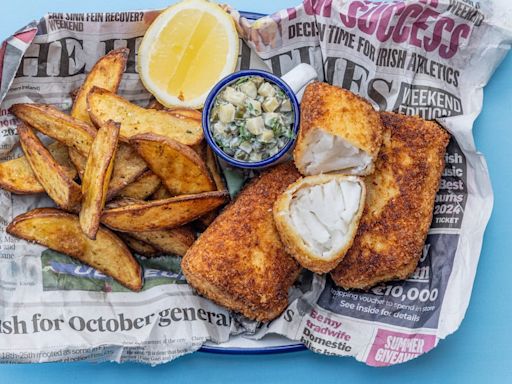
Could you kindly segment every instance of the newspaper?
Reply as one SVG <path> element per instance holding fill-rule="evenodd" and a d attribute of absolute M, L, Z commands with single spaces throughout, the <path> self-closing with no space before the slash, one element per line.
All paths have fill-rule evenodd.
<path fill-rule="evenodd" d="M 374 367 L 401 363 L 427 352 L 458 328 L 468 306 L 486 224 L 492 211 L 493 195 L 484 157 L 475 149 L 471 126 L 482 108 L 484 86 L 509 49 L 512 39 L 512 6 L 505 0 L 474 1 L 464 0 L 415 0 L 390 2 L 309 0 L 253 23 L 232 9 L 242 40 L 238 68 L 264 68 L 280 76 L 302 62 L 314 65 L 320 80 L 341 86 L 369 99 L 376 108 L 435 119 L 453 134 L 446 155 L 446 167 L 435 203 L 433 222 L 417 268 L 409 279 L 380 285 L 368 291 L 348 291 L 335 286 L 330 278 L 304 272 L 290 292 L 290 304 L 280 317 L 267 324 L 255 324 L 201 297 L 188 286 L 180 271 L 180 258 L 173 255 L 140 260 L 144 270 L 144 290 L 134 294 L 97 271 L 59 253 L 13 238 L 5 233 L 5 226 L 17 215 L 33 208 L 53 205 L 47 197 L 15 195 L 0 189 L 0 362 L 87 361 L 135 361 L 156 365 L 197 350 L 207 341 L 223 344 L 236 334 L 257 340 L 274 333 L 305 344 L 310 350 L 328 355 L 351 356 Z M 50 103 L 68 111 L 71 105 L 70 93 L 79 86 L 97 59 L 114 48 L 130 47 L 130 56 L 119 94 L 143 106 L 150 98 L 139 80 L 135 67 L 138 44 L 158 10 L 108 13 L 51 13 L 21 30 L 3 43 L 0 52 L 0 154 L 4 160 L 20 157 L 15 118 L 7 111 L 14 102 Z M 226 173 L 232 193 L 243 181 L 238 174 Z"/>

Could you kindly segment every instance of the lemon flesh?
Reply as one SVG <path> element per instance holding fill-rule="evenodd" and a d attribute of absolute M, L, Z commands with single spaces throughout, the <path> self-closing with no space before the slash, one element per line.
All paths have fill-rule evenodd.
<path fill-rule="evenodd" d="M 178 106 L 197 108 L 202 106 L 207 95 L 215 83 L 235 69 L 238 55 L 238 36 L 231 17 L 215 4 L 200 0 L 188 0 L 171 7 L 162 13 L 154 22 L 148 30 L 140 46 L 138 59 L 139 73 L 146 88 L 163 104 L 169 107 Z"/>

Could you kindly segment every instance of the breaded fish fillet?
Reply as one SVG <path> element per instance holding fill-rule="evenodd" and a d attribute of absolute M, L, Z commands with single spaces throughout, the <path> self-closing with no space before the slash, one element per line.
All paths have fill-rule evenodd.
<path fill-rule="evenodd" d="M 352 247 L 337 267 L 331 274 L 336 284 L 345 288 L 365 289 L 385 281 L 405 278 L 415 271 L 422 250 L 432 218 L 434 202 L 444 165 L 445 150 L 449 140 L 449 134 L 437 124 L 415 117 L 382 112 L 381 117 L 386 129 L 383 144 L 377 160 L 375 172 L 366 178 L 367 194 L 365 209 Z"/>
<path fill-rule="evenodd" d="M 346 174 L 365 175 L 371 174 L 382 142 L 383 125 L 379 116 L 370 103 L 361 97 L 347 90 L 321 82 L 313 82 L 307 86 L 301 104 L 301 116 L 300 129 L 294 153 L 294 159 L 297 167 L 303 175 L 314 175 L 322 173 L 337 172 Z"/>
<path fill-rule="evenodd" d="M 330 174 L 303 177 L 288 187 L 286 191 L 277 199 L 273 210 L 275 223 L 281 238 L 288 252 L 305 268 L 317 273 L 326 273 L 335 268 L 351 246 L 357 232 L 359 222 L 364 209 L 366 192 L 365 184 L 362 178 L 352 175 Z"/>
<path fill-rule="evenodd" d="M 251 319 L 262 321 L 268 321 L 278 316 L 288 305 L 288 290 L 296 279 L 300 270 L 299 264 L 285 250 L 274 223 L 272 207 L 279 195 L 292 183 L 301 177 L 292 162 L 276 166 L 250 182 L 239 195 L 236 200 L 221 213 L 187 252 L 182 261 L 182 270 L 188 282 L 200 293 L 217 303 L 242 314 Z"/>

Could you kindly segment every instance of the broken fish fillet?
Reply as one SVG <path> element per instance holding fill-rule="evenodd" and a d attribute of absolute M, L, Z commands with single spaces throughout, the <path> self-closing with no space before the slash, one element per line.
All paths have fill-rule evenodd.
<path fill-rule="evenodd" d="M 268 321 L 277 317 L 288 305 L 288 291 L 297 277 L 300 270 L 299 264 L 287 253 L 275 227 L 272 211 L 272 206 L 280 194 L 292 183 L 301 177 L 292 162 L 275 167 L 254 178 L 240 193 L 234 202 L 225 209 L 196 241 L 184 256 L 181 266 L 188 283 L 203 295 L 221 305 L 238 312 L 251 319 L 262 321 Z"/>
<path fill-rule="evenodd" d="M 347 90 L 321 82 L 314 82 L 307 86 L 301 105 L 301 124 L 296 146 L 294 152 L 294 159 L 297 167 L 303 175 L 310 175 L 333 172 L 358 175 L 367 175 L 372 173 L 374 168 L 374 162 L 377 157 L 382 141 L 383 126 L 378 114 L 369 102 Z"/>
<path fill-rule="evenodd" d="M 344 288 L 367 289 L 381 282 L 405 278 L 415 271 L 425 241 L 432 218 L 435 197 L 444 165 L 445 150 L 449 140 L 449 134 L 435 122 L 429 122 L 417 117 L 400 115 L 391 113 L 381 113 L 386 130 L 384 140 L 376 165 L 375 172 L 365 179 L 367 190 L 365 207 L 353 245 L 331 275 L 336 284 Z"/>
<path fill-rule="evenodd" d="M 321 273 L 329 272 L 340 262 L 352 244 L 363 211 L 366 191 L 365 185 L 362 179 L 356 176 L 330 174 L 305 177 L 290 186 L 279 198 L 274 205 L 273 211 L 275 222 L 281 238 L 288 252 L 304 267 L 314 272 Z"/>

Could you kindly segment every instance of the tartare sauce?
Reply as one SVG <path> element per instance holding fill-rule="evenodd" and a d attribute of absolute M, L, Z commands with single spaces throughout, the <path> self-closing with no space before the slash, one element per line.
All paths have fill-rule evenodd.
<path fill-rule="evenodd" d="M 278 153 L 293 137 L 294 115 L 293 106 L 290 99 L 279 86 L 259 76 L 246 76 L 238 79 L 224 88 L 217 96 L 209 117 L 209 124 L 213 139 L 222 151 L 236 160 L 250 162 L 258 162 L 266 159 Z"/>

